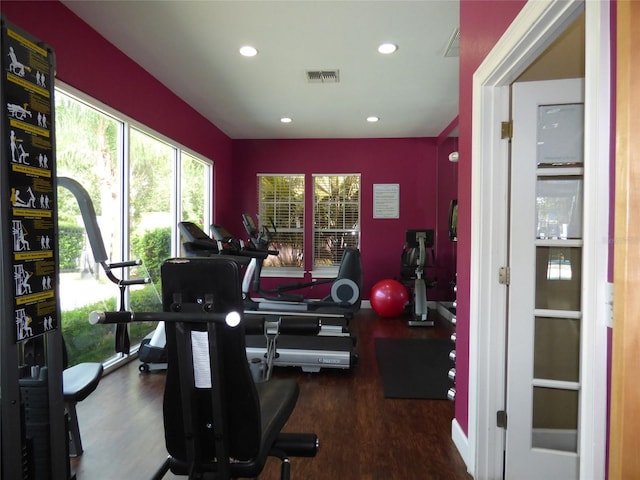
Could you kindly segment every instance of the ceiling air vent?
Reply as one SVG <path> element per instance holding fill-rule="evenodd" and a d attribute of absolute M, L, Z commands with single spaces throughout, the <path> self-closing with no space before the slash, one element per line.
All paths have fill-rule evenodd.
<path fill-rule="evenodd" d="M 459 28 L 455 28 L 449 40 L 446 48 L 444 53 L 444 57 L 459 57 L 460 37 L 460 32 Z"/>
<path fill-rule="evenodd" d="M 309 83 L 339 83 L 339 70 L 335 69 L 336 70 L 313 70 L 307 71 L 307 79 Z"/>

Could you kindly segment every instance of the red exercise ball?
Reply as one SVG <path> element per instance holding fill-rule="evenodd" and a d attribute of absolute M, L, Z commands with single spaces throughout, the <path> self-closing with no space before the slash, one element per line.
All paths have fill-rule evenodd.
<path fill-rule="evenodd" d="M 408 301 L 408 292 L 404 285 L 397 281 L 392 279 L 385 279 L 378 282 L 372 287 L 370 297 L 370 302 L 373 309 L 377 314 L 383 317 L 391 317 L 400 315 L 404 312 L 404 308 Z"/>

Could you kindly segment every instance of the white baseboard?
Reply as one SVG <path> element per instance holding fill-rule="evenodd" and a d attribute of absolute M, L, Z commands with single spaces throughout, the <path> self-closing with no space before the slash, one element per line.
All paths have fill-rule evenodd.
<path fill-rule="evenodd" d="M 470 454 L 468 439 L 456 419 L 454 418 L 452 422 L 452 439 L 466 466 L 468 474 L 472 474 L 473 470 L 473 466 L 471 460 L 472 456 Z"/>

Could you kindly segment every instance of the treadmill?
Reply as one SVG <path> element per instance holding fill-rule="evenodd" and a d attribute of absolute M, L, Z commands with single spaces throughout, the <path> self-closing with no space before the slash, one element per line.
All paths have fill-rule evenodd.
<path fill-rule="evenodd" d="M 284 311 L 257 311 L 245 309 L 245 316 L 249 319 L 265 325 L 263 334 L 253 333 L 246 335 L 246 347 L 248 360 L 265 358 L 268 354 L 269 343 L 272 342 L 276 350 L 272 360 L 272 367 L 300 367 L 304 372 L 315 373 L 324 368 L 349 369 L 355 366 L 358 358 L 355 349 L 355 339 L 348 334 L 335 334 L 336 327 L 326 326 L 320 313 Z M 183 238 L 182 247 L 185 256 L 198 256 L 229 255 L 236 258 L 246 268 L 253 258 L 266 258 L 267 252 L 243 248 L 241 241 L 235 240 L 226 244 L 212 239 L 198 226 L 190 222 L 180 222 L 178 226 Z M 267 319 L 272 319 L 269 324 L 273 325 L 274 317 L 279 326 L 278 331 L 267 331 Z"/>

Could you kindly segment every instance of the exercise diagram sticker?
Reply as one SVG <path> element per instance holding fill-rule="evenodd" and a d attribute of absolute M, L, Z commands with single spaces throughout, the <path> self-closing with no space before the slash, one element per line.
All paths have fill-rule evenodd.
<path fill-rule="evenodd" d="M 56 285 L 58 274 L 55 251 L 57 247 L 54 214 L 55 193 L 52 127 L 53 96 L 50 90 L 49 79 L 51 64 L 48 51 L 12 29 L 7 29 L 3 41 L 3 71 L 2 88 L 4 93 L 2 109 L 5 119 L 3 160 L 8 167 L 7 175 L 2 184 L 2 194 L 9 210 L 4 218 L 12 247 L 12 264 L 9 268 L 12 275 L 15 331 L 15 341 L 20 341 L 40 335 L 58 327 Z"/>
<path fill-rule="evenodd" d="M 373 219 L 399 219 L 399 198 L 400 184 L 373 184 Z"/>

